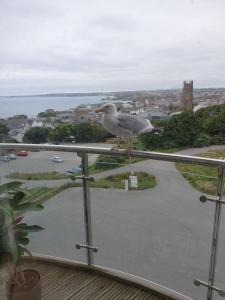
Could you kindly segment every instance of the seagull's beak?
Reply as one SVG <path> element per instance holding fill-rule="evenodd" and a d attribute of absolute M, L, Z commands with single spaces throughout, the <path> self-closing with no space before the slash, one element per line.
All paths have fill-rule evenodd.
<path fill-rule="evenodd" d="M 103 112 L 104 112 L 104 109 L 103 108 L 99 108 L 95 110 L 96 113 Z"/>

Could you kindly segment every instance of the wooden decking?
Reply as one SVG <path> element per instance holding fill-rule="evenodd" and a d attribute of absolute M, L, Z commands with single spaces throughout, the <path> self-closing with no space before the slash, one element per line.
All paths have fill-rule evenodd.
<path fill-rule="evenodd" d="M 42 261 L 39 259 L 34 262 L 27 261 L 24 265 L 28 268 L 34 268 L 39 271 L 41 275 L 42 293 L 42 299 L 45 300 L 118 300 L 145 300 L 180 299 L 184 300 L 189 298 L 172 297 L 168 296 L 168 292 L 164 295 L 160 292 L 152 290 L 143 285 L 143 289 L 139 282 L 139 284 L 134 284 L 128 280 L 121 279 L 117 276 L 111 276 L 107 271 L 104 275 L 104 272 L 98 270 L 80 266 L 74 266 L 53 261 L 46 260 Z M 6 300 L 5 287 L 5 283 L 7 280 L 6 272 L 0 271 L 0 300 Z"/>

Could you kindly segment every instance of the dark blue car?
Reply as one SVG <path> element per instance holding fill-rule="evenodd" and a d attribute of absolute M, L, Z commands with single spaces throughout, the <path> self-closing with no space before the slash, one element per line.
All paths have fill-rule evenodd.
<path fill-rule="evenodd" d="M 76 166 L 78 167 L 74 167 L 69 169 L 65 171 L 65 173 L 74 174 L 74 173 L 78 173 L 82 170 L 80 166 Z"/>

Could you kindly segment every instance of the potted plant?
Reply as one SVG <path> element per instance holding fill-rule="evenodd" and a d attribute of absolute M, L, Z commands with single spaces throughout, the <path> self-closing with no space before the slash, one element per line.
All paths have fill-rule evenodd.
<path fill-rule="evenodd" d="M 36 270 L 30 269 L 24 269 L 22 257 L 26 254 L 31 255 L 31 254 L 27 247 L 30 241 L 28 237 L 30 233 L 43 230 L 42 226 L 34 225 L 28 225 L 22 220 L 24 219 L 23 215 L 29 211 L 38 211 L 43 209 L 42 205 L 33 202 L 26 197 L 26 192 L 21 189 L 21 182 L 12 182 L 0 185 L 0 266 L 3 266 L 10 272 L 11 276 L 6 285 L 7 289 L 7 294 L 8 300 L 41 300 L 41 290 L 40 275 Z"/>

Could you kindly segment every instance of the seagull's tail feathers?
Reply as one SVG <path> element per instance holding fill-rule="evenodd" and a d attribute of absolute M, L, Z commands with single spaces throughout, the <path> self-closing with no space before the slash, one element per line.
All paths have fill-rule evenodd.
<path fill-rule="evenodd" d="M 143 129 L 137 134 L 151 133 L 149 132 L 152 132 L 154 129 L 154 127 L 147 127 Z"/>
<path fill-rule="evenodd" d="M 146 123 L 147 123 L 145 128 L 141 130 L 138 134 L 151 133 L 154 129 L 154 128 L 151 123 L 150 120 L 146 119 L 145 118 Z"/>

